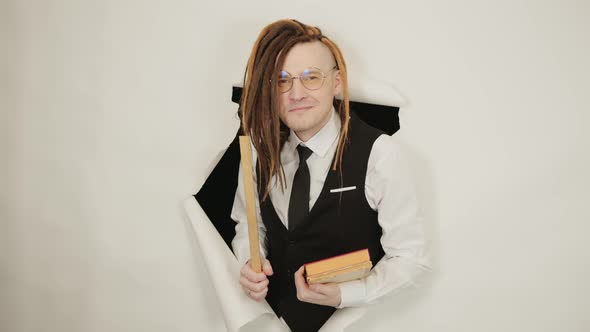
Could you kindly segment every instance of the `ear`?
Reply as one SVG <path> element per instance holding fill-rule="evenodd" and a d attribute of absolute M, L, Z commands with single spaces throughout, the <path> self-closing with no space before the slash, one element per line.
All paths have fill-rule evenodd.
<path fill-rule="evenodd" d="M 342 91 L 342 80 L 340 72 L 340 70 L 335 70 L 333 84 L 333 95 L 336 96 L 340 95 Z"/>

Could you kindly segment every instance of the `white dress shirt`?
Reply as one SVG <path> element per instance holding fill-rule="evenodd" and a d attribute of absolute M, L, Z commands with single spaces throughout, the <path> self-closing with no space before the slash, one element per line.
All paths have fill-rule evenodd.
<path fill-rule="evenodd" d="M 409 285 L 415 280 L 419 273 L 429 268 L 424 256 L 425 242 L 415 189 L 401 146 L 395 135 L 391 136 L 383 134 L 375 141 L 369 157 L 365 186 L 366 199 L 373 210 L 378 211 L 378 222 L 382 229 L 381 243 L 385 254 L 364 279 L 338 283 L 341 291 L 341 303 L 338 308 L 375 303 L 385 295 Z M 296 148 L 301 143 L 313 151 L 307 161 L 310 174 L 310 209 L 315 203 L 320 193 L 332 162 L 337 146 L 341 122 L 334 108 L 330 119 L 322 129 L 306 142 L 302 142 L 292 130 L 280 154 L 287 186 L 285 190 L 281 190 L 279 181 L 273 176 L 270 198 L 280 219 L 288 230 L 288 208 L 292 182 L 300 160 Z M 241 264 L 246 263 L 250 255 L 247 222 L 241 164 L 238 185 L 230 217 L 236 222 L 236 235 L 231 243 L 235 254 Z M 262 257 L 266 257 L 266 250 L 263 246 L 266 229 L 261 219 L 258 197 L 256 192 L 256 208 Z M 256 184 L 256 152 L 253 148 L 253 174 Z"/>

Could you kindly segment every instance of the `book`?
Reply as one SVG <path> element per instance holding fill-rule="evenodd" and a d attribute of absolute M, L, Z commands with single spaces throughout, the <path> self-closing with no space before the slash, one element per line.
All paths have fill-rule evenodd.
<path fill-rule="evenodd" d="M 305 275 L 308 284 L 327 283 L 338 283 L 363 278 L 370 272 L 372 265 L 368 249 L 360 250 L 328 258 L 304 264 Z"/>

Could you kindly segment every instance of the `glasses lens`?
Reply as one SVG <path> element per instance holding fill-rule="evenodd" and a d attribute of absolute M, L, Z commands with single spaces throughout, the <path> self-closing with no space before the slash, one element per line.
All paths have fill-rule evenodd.
<path fill-rule="evenodd" d="M 277 81 L 279 92 L 285 92 L 289 90 L 291 88 L 292 80 L 291 76 L 285 71 L 281 71 L 281 72 Z"/>
<path fill-rule="evenodd" d="M 320 71 L 316 69 L 307 69 L 301 74 L 300 79 L 301 81 L 305 87 L 311 90 L 316 90 L 322 87 L 324 77 Z"/>

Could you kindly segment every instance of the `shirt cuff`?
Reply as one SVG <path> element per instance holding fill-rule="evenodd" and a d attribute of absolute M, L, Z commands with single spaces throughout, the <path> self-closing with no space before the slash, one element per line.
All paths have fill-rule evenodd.
<path fill-rule="evenodd" d="M 366 286 L 362 280 L 352 280 L 354 281 L 343 282 L 338 284 L 340 289 L 341 299 L 341 303 L 337 308 L 351 307 L 356 306 L 360 306 L 366 303 Z"/>
<path fill-rule="evenodd" d="M 232 250 L 235 257 L 237 261 L 240 265 L 243 265 L 243 255 L 242 257 L 241 253 L 237 247 L 232 244 Z"/>

